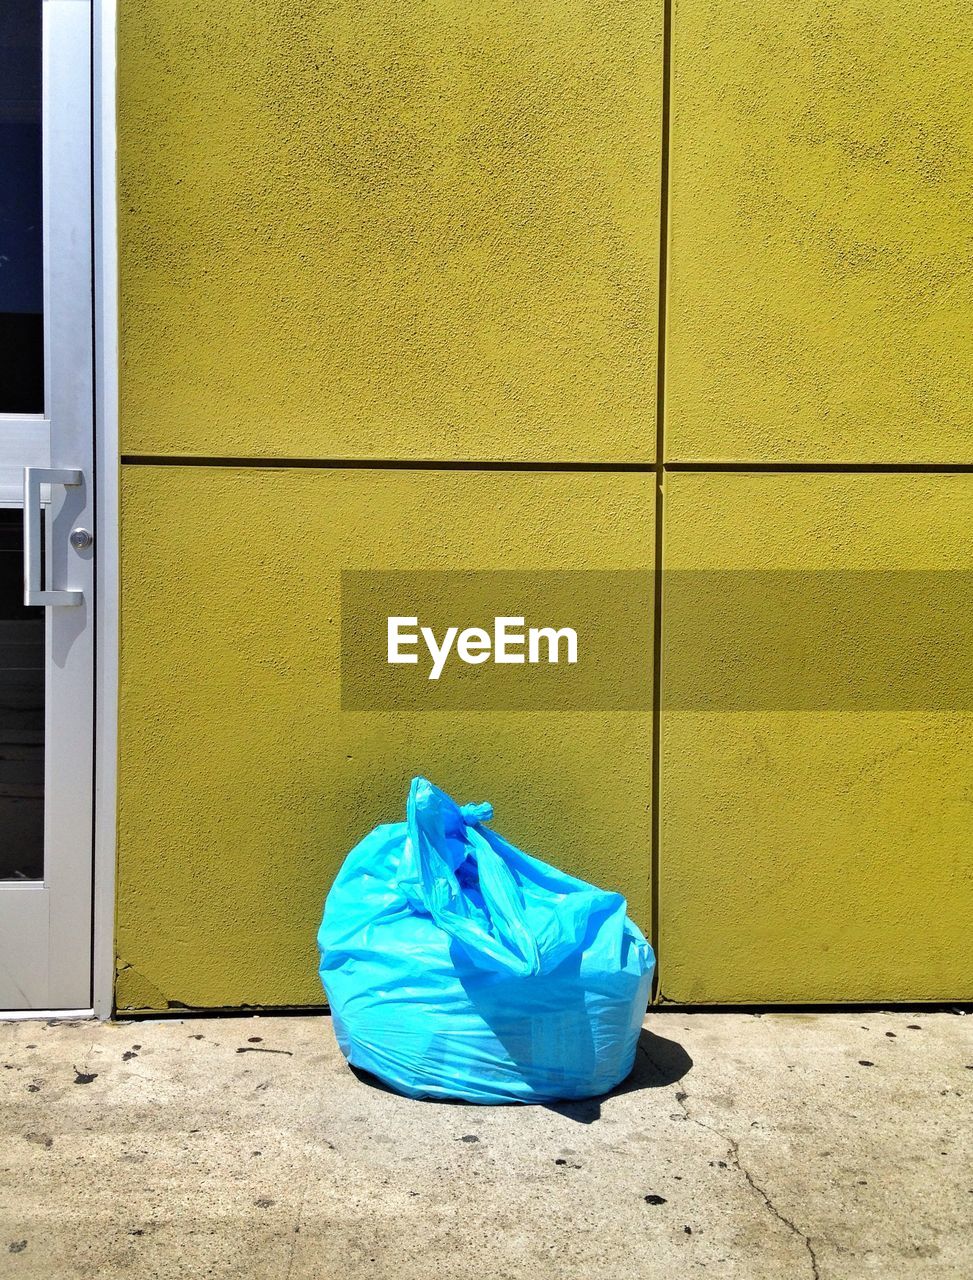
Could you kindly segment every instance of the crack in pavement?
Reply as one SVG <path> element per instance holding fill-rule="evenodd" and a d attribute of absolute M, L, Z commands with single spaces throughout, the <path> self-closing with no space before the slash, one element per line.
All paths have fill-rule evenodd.
<path fill-rule="evenodd" d="M 284 1280 L 290 1280 L 298 1238 L 301 1231 L 311 1170 L 307 1157 L 307 1152 L 305 1147 L 304 1158 L 304 1172 L 296 1219 L 291 1235 L 290 1248 Z"/>
<path fill-rule="evenodd" d="M 738 1142 L 692 1114 L 686 1104 L 687 1094 L 681 1090 L 675 1094 L 676 1100 L 687 1120 L 715 1135 L 725 1144 L 733 1167 L 741 1174 L 749 1186 L 761 1200 L 768 1211 L 797 1238 L 801 1241 L 808 1254 L 813 1280 L 821 1280 L 817 1256 L 809 1235 L 803 1231 L 789 1218 L 779 1211 L 764 1188 L 757 1183 L 750 1172 L 741 1161 Z"/>
<path fill-rule="evenodd" d="M 730 1155 L 734 1166 L 744 1177 L 748 1184 L 760 1197 L 769 1211 L 803 1243 L 808 1254 L 814 1280 L 820 1280 L 820 1276 L 816 1254 L 809 1236 L 804 1232 L 789 1218 L 778 1210 L 763 1187 L 756 1182 L 750 1172 L 740 1161 L 738 1144 L 735 1139 L 726 1139 Z"/>

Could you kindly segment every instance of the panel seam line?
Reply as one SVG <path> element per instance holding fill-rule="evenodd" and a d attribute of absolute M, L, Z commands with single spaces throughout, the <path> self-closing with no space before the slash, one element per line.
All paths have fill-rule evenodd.
<path fill-rule="evenodd" d="M 661 111 L 660 129 L 661 139 L 659 205 L 659 244 L 656 391 L 654 587 L 652 753 L 650 798 L 651 806 L 650 890 L 650 935 L 656 958 L 653 981 L 652 1004 L 660 998 L 660 956 L 659 952 L 661 839 L 661 752 L 662 746 L 661 695 L 662 642 L 665 420 L 668 259 L 671 57 L 672 0 L 665 0 L 663 8 Z"/>

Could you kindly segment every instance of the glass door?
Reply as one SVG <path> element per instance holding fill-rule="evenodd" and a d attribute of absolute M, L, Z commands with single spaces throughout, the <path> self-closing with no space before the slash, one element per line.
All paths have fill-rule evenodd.
<path fill-rule="evenodd" d="M 83 1009 L 91 1006 L 91 966 L 94 574 L 92 466 L 92 308 L 90 92 L 91 0 L 0 0 L 0 1011 Z"/>

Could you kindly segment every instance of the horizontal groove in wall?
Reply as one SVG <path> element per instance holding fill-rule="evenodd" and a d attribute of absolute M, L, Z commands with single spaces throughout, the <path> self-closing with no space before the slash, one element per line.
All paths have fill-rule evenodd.
<path fill-rule="evenodd" d="M 188 467 L 218 467 L 336 469 L 417 470 L 461 471 L 572 472 L 638 472 L 653 473 L 657 467 L 654 462 L 626 463 L 594 462 L 450 461 L 383 459 L 341 459 L 273 458 L 167 455 L 142 455 L 122 454 L 122 465 L 142 465 Z"/>
<path fill-rule="evenodd" d="M 126 466 L 215 467 L 294 469 L 347 469 L 515 472 L 585 472 L 654 473 L 659 468 L 655 462 L 616 462 L 453 460 L 355 459 L 272 458 L 208 456 L 122 454 L 119 461 Z M 919 473 L 942 474 L 973 473 L 973 462 L 964 463 L 744 462 L 679 461 L 662 463 L 664 472 L 747 473 L 805 473 L 902 474 Z"/>
<path fill-rule="evenodd" d="M 973 462 L 963 463 L 927 463 L 923 462 L 897 463 L 874 462 L 870 463 L 840 462 L 772 462 L 681 461 L 663 463 L 665 472 L 779 473 L 875 473 L 898 474 L 921 473 L 973 473 Z"/>
<path fill-rule="evenodd" d="M 209 1007 L 198 1007 L 186 1005 L 170 1006 L 164 1009 L 142 1009 L 116 1008 L 113 1012 L 113 1021 L 122 1022 L 199 1019 L 216 1018 L 251 1018 L 274 1017 L 330 1017 L 330 1007 L 326 1004 L 310 1005 L 244 1005 Z"/>
<path fill-rule="evenodd" d="M 890 1012 L 924 1014 L 937 1013 L 950 1013 L 957 1017 L 973 1015 L 973 1003 L 960 1001 L 931 1000 L 926 1002 L 898 1001 L 792 1003 L 690 1004 L 666 1000 L 663 995 L 659 1003 L 648 1005 L 647 1015 L 712 1014 L 738 1013 L 761 1017 L 766 1015 L 807 1013 L 859 1015 L 865 1013 Z M 314 1005 L 253 1005 L 206 1008 L 178 1005 L 164 1010 L 117 1008 L 112 1016 L 119 1022 L 197 1019 L 279 1017 L 330 1017 L 331 1011 L 327 1004 Z"/>

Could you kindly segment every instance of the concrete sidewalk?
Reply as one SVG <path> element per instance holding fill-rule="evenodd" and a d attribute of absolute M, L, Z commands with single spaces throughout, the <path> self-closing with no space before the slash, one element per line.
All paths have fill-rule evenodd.
<path fill-rule="evenodd" d="M 345 1066 L 325 1017 L 209 1018 L 114 1024 L 0 1023 L 0 1276 L 37 1280 L 181 1277 L 252 1277 L 270 1280 L 466 1280 L 714 1276 L 722 1278 L 957 1277 L 973 1277 L 973 1017 L 945 1013 L 729 1014 L 662 1012 L 649 1015 L 634 1077 L 607 1099 L 555 1108 L 488 1108 L 412 1102 L 362 1082 Z"/>

